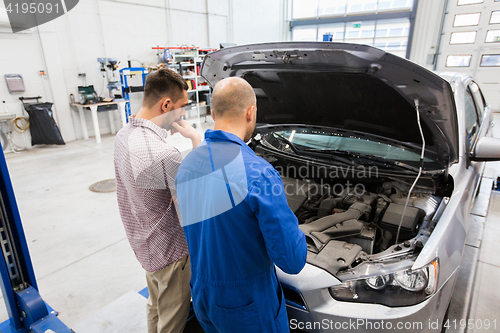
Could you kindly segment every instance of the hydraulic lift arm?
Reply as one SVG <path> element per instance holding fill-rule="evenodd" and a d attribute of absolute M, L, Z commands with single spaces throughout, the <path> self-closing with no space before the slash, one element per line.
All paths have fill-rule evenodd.
<path fill-rule="evenodd" d="M 56 313 L 45 303 L 39 294 L 34 272 L 15 197 L 4 154 L 0 154 L 0 245 L 2 252 L 0 263 L 1 287 L 10 319 L 0 324 L 0 333 L 25 333 L 29 332 L 38 333 L 69 333 L 74 332 L 56 317 Z"/>

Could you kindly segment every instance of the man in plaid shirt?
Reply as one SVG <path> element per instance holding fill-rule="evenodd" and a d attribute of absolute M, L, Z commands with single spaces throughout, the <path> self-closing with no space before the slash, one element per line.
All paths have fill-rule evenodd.
<path fill-rule="evenodd" d="M 129 242 L 139 262 L 146 271 L 147 284 L 150 296 L 147 303 L 148 333 L 182 332 L 188 316 L 190 299 L 189 281 L 191 272 L 187 244 L 175 205 L 174 179 L 182 159 L 179 151 L 166 142 L 169 130 L 171 134 L 177 132 L 191 140 L 194 148 L 201 142 L 198 132 L 180 117 L 186 116 L 184 107 L 188 104 L 187 84 L 179 74 L 167 69 L 161 69 L 148 75 L 145 83 L 144 98 L 141 108 L 135 117 L 129 119 L 129 123 L 118 132 L 115 139 L 115 153 L 114 157 L 118 203 L 121 216 Z"/>

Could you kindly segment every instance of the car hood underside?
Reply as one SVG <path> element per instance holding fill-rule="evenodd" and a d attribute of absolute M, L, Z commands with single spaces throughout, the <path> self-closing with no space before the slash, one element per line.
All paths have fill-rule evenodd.
<path fill-rule="evenodd" d="M 426 157 L 438 162 L 444 167 L 458 160 L 458 134 L 456 113 L 452 90 L 448 82 L 435 74 L 409 61 L 369 46 L 340 43 L 302 42 L 293 43 L 287 42 L 250 45 L 222 49 L 206 56 L 200 74 L 213 86 L 223 78 L 234 76 L 242 77 L 252 85 L 257 97 L 257 131 L 270 125 L 285 125 L 297 128 L 304 126 L 330 130 L 339 135 L 353 135 L 372 140 L 389 141 L 393 144 L 420 153 L 422 141 L 417 121 L 417 103 L 426 145 Z"/>

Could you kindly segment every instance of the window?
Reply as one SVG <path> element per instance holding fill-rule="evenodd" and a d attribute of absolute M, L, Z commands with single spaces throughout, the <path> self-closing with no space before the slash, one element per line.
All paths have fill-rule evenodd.
<path fill-rule="evenodd" d="M 361 31 L 349 31 L 347 34 L 346 39 L 351 38 L 358 38 L 359 36 L 359 32 Z"/>
<path fill-rule="evenodd" d="M 446 63 L 446 67 L 469 67 L 470 65 L 472 55 L 448 55 L 447 58 Z"/>
<path fill-rule="evenodd" d="M 388 30 L 389 29 L 377 29 L 376 33 L 376 37 L 386 37 Z"/>
<path fill-rule="evenodd" d="M 370 12 L 376 12 L 377 8 L 377 0 L 349 0 L 347 6 L 347 14 L 361 13 Z"/>
<path fill-rule="evenodd" d="M 476 32 L 477 31 L 473 31 L 471 32 L 455 32 L 451 33 L 450 45 L 451 44 L 471 44 L 475 42 Z"/>
<path fill-rule="evenodd" d="M 465 115 L 466 127 L 467 137 L 470 145 L 476 133 L 477 129 L 477 115 L 471 92 L 468 87 L 465 94 Z"/>
<path fill-rule="evenodd" d="M 476 4 L 483 3 L 484 0 L 458 0 L 458 4 L 459 6 L 461 5 L 465 5 Z M 496 1 L 498 0 L 494 0 Z"/>
<path fill-rule="evenodd" d="M 491 14 L 490 20 L 489 23 L 492 24 L 496 24 L 500 23 L 500 11 L 493 11 Z"/>
<path fill-rule="evenodd" d="M 389 36 L 393 37 L 396 36 L 402 36 L 403 34 L 404 29 L 402 28 L 392 28 L 394 29 L 390 29 L 389 34 Z"/>
<path fill-rule="evenodd" d="M 480 66 L 483 67 L 500 67 L 500 54 L 490 54 L 488 55 L 482 55 L 481 60 Z"/>
<path fill-rule="evenodd" d="M 377 21 L 375 36 L 375 47 L 382 49 L 385 51 L 390 52 L 396 55 L 404 57 L 405 55 L 408 44 L 408 38 L 410 27 L 410 21 L 403 19 L 393 19 L 389 20 L 381 20 Z"/>
<path fill-rule="evenodd" d="M 300 19 L 322 17 L 331 17 L 358 14 L 362 14 L 392 11 L 409 11 L 413 9 L 413 4 L 414 0 L 309 0 L 292 0 L 293 11 L 292 14 L 293 19 Z"/>
<path fill-rule="evenodd" d="M 323 41 L 324 34 L 331 34 L 333 42 L 346 42 L 373 45 L 376 41 L 386 51 L 402 57 L 407 56 L 408 41 L 411 29 L 410 17 L 414 14 L 414 0 L 292 0 L 292 19 L 290 23 L 292 41 Z M 376 18 L 366 22 L 366 14 Z M 378 17 L 391 17 L 391 19 L 375 19 Z M 345 22 L 347 16 L 349 21 Z"/>
<path fill-rule="evenodd" d="M 348 7 L 348 13 L 351 13 L 358 12 L 362 11 L 363 6 L 360 4 L 355 4 Z"/>
<path fill-rule="evenodd" d="M 391 37 L 398 36 L 405 37 L 404 40 L 407 40 L 407 35 L 408 37 L 410 22 L 406 19 L 403 20 L 399 19 L 393 19 L 391 20 L 379 20 L 377 23 L 376 37 Z"/>
<path fill-rule="evenodd" d="M 346 12 L 347 0 L 320 0 L 318 16 L 322 17 L 323 16 L 341 16 L 345 15 Z"/>
<path fill-rule="evenodd" d="M 389 42 L 387 46 L 388 49 L 394 49 L 392 50 L 396 49 L 394 50 L 400 49 L 401 45 L 401 43 L 399 42 Z"/>
<path fill-rule="evenodd" d="M 375 31 L 375 21 L 357 21 L 355 22 L 350 22 L 346 23 L 346 28 L 345 41 L 350 42 L 366 44 L 373 44 L 373 39 Z M 354 40 L 348 40 L 352 38 Z"/>
<path fill-rule="evenodd" d="M 318 38 L 319 40 L 323 40 L 323 35 L 327 33 L 331 34 L 332 36 L 332 41 L 337 42 L 343 42 L 344 40 L 344 23 L 339 23 L 335 24 L 327 24 L 319 25 L 318 28 Z"/>
<path fill-rule="evenodd" d="M 363 6 L 363 10 L 366 11 L 376 11 L 377 7 L 377 3 L 375 2 L 371 3 L 368 3 Z"/>
<path fill-rule="evenodd" d="M 472 13 L 470 14 L 461 14 L 455 15 L 455 17 L 453 25 L 454 27 L 469 26 L 475 26 L 479 24 L 479 21 L 481 13 Z"/>
<path fill-rule="evenodd" d="M 412 9 L 413 4 L 413 0 L 379 0 L 378 7 L 378 11 L 392 11 L 397 10 Z"/>
<path fill-rule="evenodd" d="M 383 0 L 379 1 L 379 5 L 378 9 L 380 10 L 384 10 L 391 9 L 392 3 L 392 1 L 381 1 Z"/>
<path fill-rule="evenodd" d="M 392 8 L 411 8 L 413 4 L 413 1 L 403 0 L 394 0 L 392 3 Z"/>
<path fill-rule="evenodd" d="M 500 30 L 488 30 L 486 37 L 486 38 L 485 42 L 488 43 L 496 42 L 500 42 Z"/>
<path fill-rule="evenodd" d="M 374 36 L 374 30 L 362 30 L 361 33 L 361 38 L 373 38 Z"/>

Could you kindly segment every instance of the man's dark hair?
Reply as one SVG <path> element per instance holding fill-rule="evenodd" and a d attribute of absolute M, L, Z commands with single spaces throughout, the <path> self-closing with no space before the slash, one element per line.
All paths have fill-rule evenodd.
<path fill-rule="evenodd" d="M 161 99 L 165 97 L 171 98 L 174 103 L 182 96 L 181 94 L 183 90 L 188 90 L 188 86 L 181 75 L 169 69 L 161 69 L 149 74 L 146 79 L 144 93 L 143 105 L 147 107 L 152 107 Z"/>

